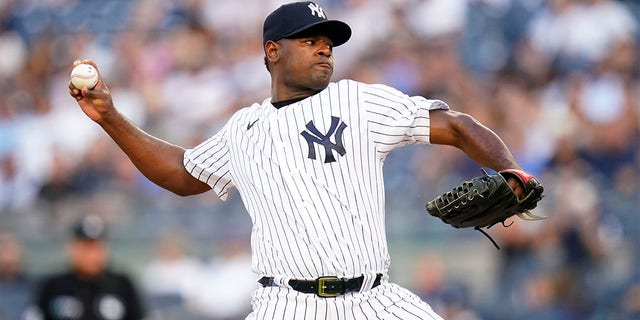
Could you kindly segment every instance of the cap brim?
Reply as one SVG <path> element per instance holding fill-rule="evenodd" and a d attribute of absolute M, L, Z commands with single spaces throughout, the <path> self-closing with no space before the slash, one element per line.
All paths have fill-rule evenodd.
<path fill-rule="evenodd" d="M 333 42 L 334 47 L 341 45 L 345 43 L 350 39 L 352 32 L 350 27 L 345 23 L 341 21 L 335 20 L 323 20 L 303 27 L 292 31 L 287 34 L 282 38 L 294 38 L 299 35 L 312 31 L 318 31 L 323 34 L 329 37 Z"/>

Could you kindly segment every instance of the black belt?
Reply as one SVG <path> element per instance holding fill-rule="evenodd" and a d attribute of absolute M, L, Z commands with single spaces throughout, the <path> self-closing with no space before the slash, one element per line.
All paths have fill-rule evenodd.
<path fill-rule="evenodd" d="M 359 291 L 361 288 L 364 280 L 364 276 L 354 278 L 346 279 L 347 278 L 327 277 L 321 277 L 315 280 L 297 280 L 293 279 L 288 281 L 288 284 L 295 290 L 304 293 L 315 294 L 321 297 L 333 297 L 350 292 Z M 263 277 L 257 281 L 264 287 L 273 286 L 274 284 L 274 277 Z M 377 274 L 374 282 L 372 288 L 376 287 L 381 284 L 382 274 Z"/>

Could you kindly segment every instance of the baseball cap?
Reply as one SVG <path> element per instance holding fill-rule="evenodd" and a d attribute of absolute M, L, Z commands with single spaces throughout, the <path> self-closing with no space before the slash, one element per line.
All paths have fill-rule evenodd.
<path fill-rule="evenodd" d="M 268 40 L 277 41 L 284 38 L 290 38 L 312 28 L 316 28 L 332 39 L 334 46 L 338 46 L 348 41 L 351 36 L 351 29 L 346 23 L 336 20 L 328 20 L 325 12 L 320 6 L 313 2 L 306 1 L 304 2 L 295 2 L 282 5 L 270 14 L 264 21 L 263 34 L 263 46 Z"/>
<path fill-rule="evenodd" d="M 86 240 L 102 240 L 106 238 L 107 232 L 106 224 L 104 220 L 98 216 L 94 215 L 88 215 L 79 219 L 74 225 L 72 229 L 72 234 L 75 239 Z"/>

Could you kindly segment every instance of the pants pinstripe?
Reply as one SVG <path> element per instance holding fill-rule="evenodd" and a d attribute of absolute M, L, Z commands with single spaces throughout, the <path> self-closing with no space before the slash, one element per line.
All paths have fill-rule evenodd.
<path fill-rule="evenodd" d="M 299 319 L 348 320 L 366 320 L 381 319 L 388 320 L 392 319 L 403 320 L 443 320 L 440 316 L 435 313 L 430 306 L 408 290 L 392 283 L 384 282 L 377 287 L 362 293 L 351 293 L 333 298 L 322 298 L 312 294 L 304 294 L 291 289 L 276 287 L 259 288 L 253 293 L 251 301 L 253 312 L 247 316 L 247 320 Z"/>

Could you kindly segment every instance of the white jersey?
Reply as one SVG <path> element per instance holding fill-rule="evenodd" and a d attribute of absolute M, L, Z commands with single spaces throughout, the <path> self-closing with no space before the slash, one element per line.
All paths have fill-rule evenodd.
<path fill-rule="evenodd" d="M 299 279 L 314 279 L 321 276 L 354 277 L 377 272 L 386 274 L 390 262 L 385 233 L 385 202 L 383 176 L 383 162 L 390 151 L 397 147 L 418 143 L 429 143 L 429 110 L 449 108 L 443 101 L 408 96 L 388 86 L 366 84 L 350 80 L 342 80 L 329 86 L 317 94 L 278 109 L 268 100 L 237 111 L 219 133 L 184 154 L 184 167 L 195 177 L 211 186 L 220 198 L 224 200 L 233 186 L 238 189 L 253 224 L 251 240 L 253 271 L 262 276 L 278 276 Z"/>

